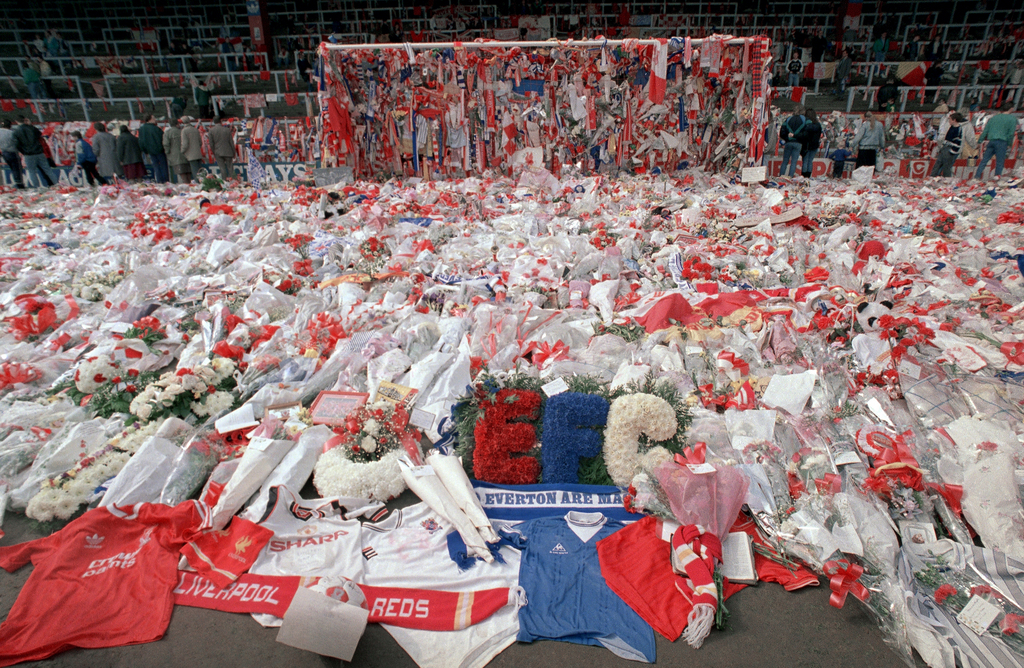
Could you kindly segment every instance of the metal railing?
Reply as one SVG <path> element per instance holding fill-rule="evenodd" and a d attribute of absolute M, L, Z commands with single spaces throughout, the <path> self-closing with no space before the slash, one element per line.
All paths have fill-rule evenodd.
<path fill-rule="evenodd" d="M 932 92 L 932 104 L 938 104 L 940 97 L 945 90 L 950 96 L 944 99 L 951 109 L 957 109 L 972 97 L 978 100 L 980 106 L 987 106 L 997 94 L 1002 93 L 1003 100 L 1013 102 L 1013 111 L 1020 108 L 1024 85 L 1007 86 L 995 84 L 989 85 L 903 87 L 899 88 L 899 112 L 905 112 L 910 93 L 921 94 L 922 98 L 921 103 L 925 105 L 925 98 Z M 858 93 L 862 93 L 864 102 L 868 102 L 870 107 L 875 108 L 879 86 L 865 86 L 847 86 L 847 113 L 852 110 L 854 100 Z"/>
<path fill-rule="evenodd" d="M 866 84 L 859 87 L 879 87 L 874 84 L 875 77 L 882 79 L 895 74 L 902 62 L 892 61 L 878 63 L 858 61 L 851 64 L 851 74 L 864 75 L 867 79 Z M 984 70 L 980 67 L 981 60 L 946 63 L 950 71 L 959 73 L 960 77 L 971 68 L 974 68 L 969 83 L 959 81 L 955 84 L 941 83 L 938 87 L 949 88 L 967 86 L 980 86 L 979 81 L 981 74 Z M 1014 61 L 1008 60 L 984 61 L 989 63 L 989 68 L 995 70 L 1004 67 L 1008 68 Z M 814 79 L 814 94 L 818 94 L 821 81 L 827 81 L 834 82 L 834 74 L 829 77 Z M 921 87 L 909 86 L 901 82 L 896 82 L 903 86 L 907 86 L 912 90 L 917 90 Z M 990 84 L 999 88 L 1004 84 Z M 786 63 L 774 63 L 779 66 Z"/>
<path fill-rule="evenodd" d="M 67 56 L 45 59 L 50 63 L 57 62 L 61 77 L 70 77 L 68 70 L 80 67 L 84 58 L 125 58 L 134 61 L 124 67 L 133 67 L 135 61 L 142 70 L 141 75 L 120 72 L 101 76 L 129 77 L 134 76 L 177 76 L 188 75 L 200 77 L 214 75 L 243 76 L 258 76 L 260 71 L 267 66 L 267 54 L 246 51 L 241 53 L 209 53 L 189 55 L 148 55 L 116 56 L 91 56 L 77 57 Z M 201 60 L 216 58 L 222 60 L 224 69 L 217 71 L 189 71 L 190 62 L 194 65 L 197 58 Z M 19 74 L 24 71 L 30 61 L 23 57 L 0 57 L 0 68 L 6 73 L 5 63 L 13 63 Z M 146 63 L 154 63 L 163 68 L 176 61 L 179 71 L 160 70 Z M 253 67 L 248 71 L 238 62 L 242 59 L 248 59 L 245 66 L 251 61 Z"/>
<path fill-rule="evenodd" d="M 132 97 L 123 97 L 87 98 L 83 95 L 80 82 L 77 81 L 79 89 L 79 98 L 63 98 L 25 99 L 34 107 L 33 111 L 40 123 L 47 122 L 42 110 L 44 104 L 56 103 L 80 105 L 86 122 L 92 122 L 90 111 L 91 104 L 98 102 L 107 104 L 106 112 L 110 113 L 110 106 L 115 108 L 124 104 L 131 120 L 144 119 L 150 112 L 140 109 L 140 105 L 143 99 L 152 104 L 163 103 L 168 108 L 176 96 L 162 96 L 156 95 L 144 98 Z M 303 102 L 311 100 L 315 105 L 317 94 L 298 90 L 295 94 Z M 211 101 L 217 104 L 218 108 L 224 108 L 224 101 L 229 96 L 217 95 L 211 95 Z"/>

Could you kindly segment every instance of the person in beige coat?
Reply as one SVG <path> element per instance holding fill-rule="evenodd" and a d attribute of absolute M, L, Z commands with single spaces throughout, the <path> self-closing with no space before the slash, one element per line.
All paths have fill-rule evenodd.
<path fill-rule="evenodd" d="M 202 166 L 202 142 L 200 134 L 194 124 L 196 120 L 191 117 L 182 117 L 181 144 L 181 152 L 183 157 L 190 165 L 191 178 L 195 181 L 198 177 L 198 173 Z"/>
<path fill-rule="evenodd" d="M 232 129 L 224 124 L 224 118 L 218 118 L 209 131 L 210 146 L 218 165 L 221 179 L 226 180 L 234 178 L 233 160 L 235 156 L 235 146 Z"/>
<path fill-rule="evenodd" d="M 188 183 L 191 179 L 191 165 L 184 159 L 181 149 L 181 132 L 179 120 L 175 119 L 170 121 L 168 129 L 163 133 L 162 142 L 174 183 Z"/>

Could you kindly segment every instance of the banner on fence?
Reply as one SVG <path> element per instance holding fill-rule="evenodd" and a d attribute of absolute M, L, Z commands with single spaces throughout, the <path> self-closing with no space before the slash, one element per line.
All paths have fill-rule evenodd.
<path fill-rule="evenodd" d="M 895 169 L 899 176 L 911 179 L 921 179 L 928 176 L 933 165 L 933 159 L 898 159 L 882 158 L 881 163 L 883 173 Z M 965 179 L 973 175 L 977 167 L 977 161 L 957 160 L 954 164 L 952 172 L 952 178 L 959 179 Z M 825 159 L 814 159 L 812 167 L 812 177 L 823 177 L 832 175 L 833 161 Z M 768 173 L 774 177 L 779 176 L 782 159 L 773 157 L 768 163 Z M 1004 171 L 1013 171 L 1018 161 L 1014 159 L 1006 159 Z M 994 161 L 990 161 L 982 175 L 986 178 L 990 177 L 994 168 Z M 853 159 L 846 162 L 848 171 L 852 170 L 854 163 Z M 798 175 L 802 165 L 797 165 Z"/>
<path fill-rule="evenodd" d="M 271 183 L 284 183 L 291 182 L 295 178 L 305 178 L 307 171 L 307 163 L 300 163 L 275 162 L 273 163 L 261 163 L 266 171 L 264 181 Z M 84 187 L 88 185 L 84 173 L 80 170 L 74 170 L 73 166 L 59 166 L 52 169 L 58 177 L 60 184 L 66 186 Z M 3 186 L 11 187 L 15 186 L 12 174 L 7 167 L 3 166 L 1 173 Z M 235 176 L 248 182 L 247 168 L 245 164 L 235 164 Z M 220 172 L 217 164 L 206 164 L 205 167 L 210 174 L 220 177 Z M 152 177 L 152 171 L 148 171 L 148 178 Z"/>

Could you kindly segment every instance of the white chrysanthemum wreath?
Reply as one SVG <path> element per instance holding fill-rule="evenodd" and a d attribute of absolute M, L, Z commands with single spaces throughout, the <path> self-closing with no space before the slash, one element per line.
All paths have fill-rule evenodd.
<path fill-rule="evenodd" d="M 614 483 L 621 487 L 628 487 L 634 475 L 642 469 L 651 470 L 659 464 L 672 459 L 671 453 L 662 446 L 653 447 L 643 454 L 639 454 L 639 437 L 642 433 L 657 441 L 669 439 L 677 432 L 676 412 L 666 400 L 652 394 L 640 393 L 620 397 L 614 400 L 609 409 L 605 434 L 604 454 L 607 470 Z"/>
<path fill-rule="evenodd" d="M 405 490 L 406 485 L 398 465 L 398 459 L 405 452 L 402 448 L 390 452 L 377 461 L 365 462 L 353 462 L 344 453 L 344 449 L 339 447 L 329 450 L 321 455 L 314 469 L 314 485 L 322 497 L 343 496 L 366 498 L 383 502 L 398 496 Z"/>

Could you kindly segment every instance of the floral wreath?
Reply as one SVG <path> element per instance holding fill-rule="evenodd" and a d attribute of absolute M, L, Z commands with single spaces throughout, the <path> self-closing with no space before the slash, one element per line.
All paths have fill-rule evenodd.
<path fill-rule="evenodd" d="M 320 456 L 314 470 L 314 486 L 322 496 L 349 496 L 384 501 L 396 497 L 405 490 L 406 485 L 398 465 L 398 460 L 405 450 L 391 451 L 378 460 L 366 463 L 357 463 L 348 458 L 341 448 L 332 448 Z"/>
<path fill-rule="evenodd" d="M 407 487 L 398 465 L 398 458 L 405 453 L 418 452 L 421 433 L 409 427 L 409 414 L 404 405 L 385 400 L 380 400 L 372 404 L 362 406 L 347 416 L 344 424 L 335 427 L 336 435 L 325 443 L 324 450 L 314 469 L 314 485 L 322 496 L 347 496 L 386 501 L 398 496 Z"/>
<path fill-rule="evenodd" d="M 691 420 L 685 397 L 672 383 L 658 380 L 652 372 L 642 379 L 612 390 L 607 383 L 591 376 L 565 377 L 568 391 L 549 397 L 540 389 L 545 381 L 520 373 L 502 377 L 481 372 L 471 387 L 472 392 L 453 407 L 452 415 L 458 452 L 471 477 L 499 484 L 567 483 L 626 486 L 641 463 L 650 458 L 664 460 L 684 451 L 686 430 Z"/>

